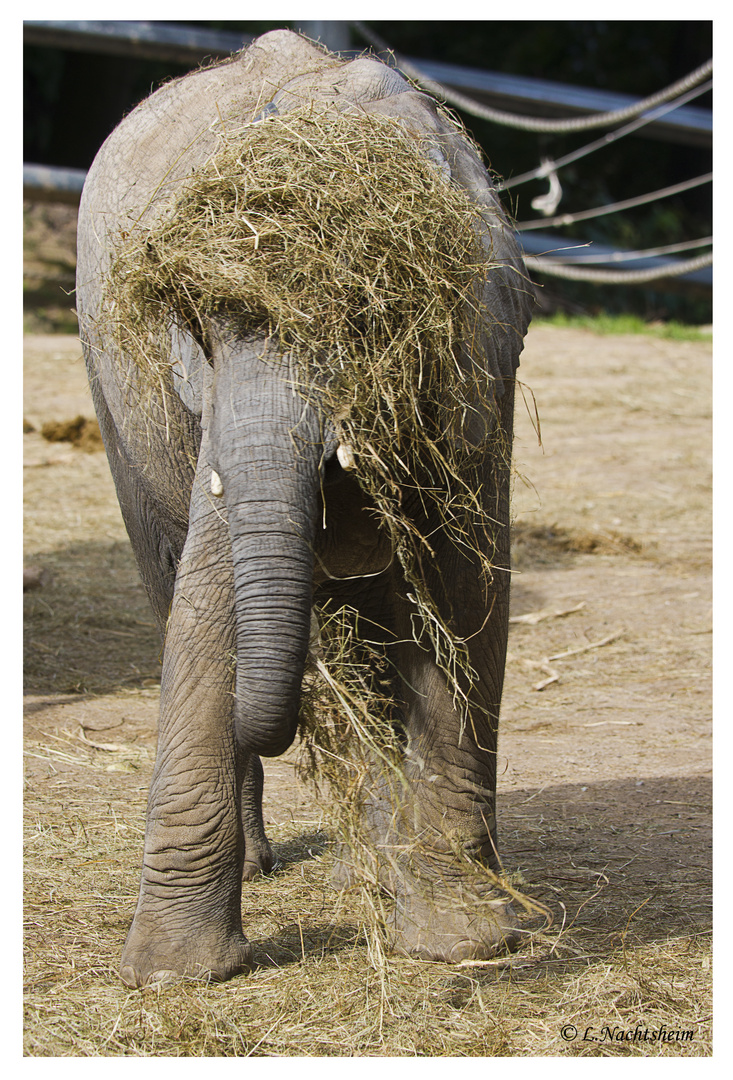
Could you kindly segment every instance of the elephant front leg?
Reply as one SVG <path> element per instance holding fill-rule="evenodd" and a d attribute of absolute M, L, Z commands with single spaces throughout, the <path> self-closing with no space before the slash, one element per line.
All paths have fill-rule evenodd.
<path fill-rule="evenodd" d="M 385 756 L 360 743 L 352 747 L 351 760 L 360 772 L 355 801 L 349 801 L 344 842 L 339 846 L 331 883 L 337 888 L 350 888 L 360 879 L 375 881 L 394 899 L 390 938 L 395 952 L 450 962 L 484 958 L 518 943 L 518 923 L 505 893 L 496 888 L 490 871 L 500 870 L 496 848 L 495 792 L 496 784 L 496 729 L 501 693 L 508 612 L 506 590 L 499 589 L 492 607 L 495 618 L 485 623 L 485 613 L 473 615 L 479 625 L 463 630 L 471 642 L 480 685 L 474 695 L 473 722 L 463 723 L 442 673 L 430 652 L 413 640 L 414 606 L 405 599 L 406 585 L 399 578 L 395 589 L 391 573 L 371 580 L 330 586 L 330 602 L 336 609 L 343 604 L 359 612 L 358 637 L 369 642 L 372 662 L 381 655 L 373 646 L 380 641 L 387 667 L 372 663 L 374 691 L 392 702 L 389 714 L 404 750 L 403 762 L 395 767 L 385 764 Z M 461 607 L 469 614 L 471 598 L 481 596 L 481 582 L 468 565 Z M 357 657 L 362 669 L 366 657 Z"/>
<path fill-rule="evenodd" d="M 233 580 L 226 525 L 221 520 L 209 494 L 196 480 L 192 497 L 189 532 L 178 572 L 164 651 L 158 750 L 149 798 L 142 878 L 136 914 L 123 951 L 120 973 L 125 984 L 135 987 L 177 976 L 198 976 L 225 979 L 251 967 L 251 951 L 242 931 L 240 905 L 245 843 L 241 818 L 241 786 L 245 774 L 255 775 L 236 747 L 233 720 L 233 665 L 234 645 Z"/>
<path fill-rule="evenodd" d="M 436 960 L 482 959 L 517 945 L 522 933 L 507 894 L 498 887 L 497 872 L 501 873 L 496 836 L 496 748 L 508 629 L 509 593 L 508 511 L 505 486 L 500 486 L 490 516 L 505 525 L 496 529 L 491 582 L 484 580 L 478 558 L 459 556 L 444 539 L 440 556 L 451 591 L 442 593 L 440 580 L 430 582 L 432 595 L 438 598 L 446 624 L 466 647 L 466 669 L 457 676 L 463 697 L 458 699 L 432 651 L 419 646 L 409 633 L 414 610 L 403 585 L 397 587 L 398 668 L 402 677 L 406 736 L 405 771 L 410 791 L 402 806 L 401 827 L 409 854 L 401 878 L 396 874 L 394 930 L 396 951 Z"/>
<path fill-rule="evenodd" d="M 407 642 L 403 649 L 403 671 L 408 674 L 405 688 L 407 743 L 404 766 L 409 791 L 393 814 L 393 830 L 402 843 L 392 846 L 398 857 L 389 859 L 389 889 L 395 901 L 392 923 L 394 951 L 424 959 L 454 962 L 471 959 L 485 959 L 519 944 L 521 932 L 508 895 L 498 887 L 497 874 L 501 872 L 496 839 L 496 721 L 499 699 L 474 701 L 470 716 L 460 719 L 443 675 L 429 655 Z"/>

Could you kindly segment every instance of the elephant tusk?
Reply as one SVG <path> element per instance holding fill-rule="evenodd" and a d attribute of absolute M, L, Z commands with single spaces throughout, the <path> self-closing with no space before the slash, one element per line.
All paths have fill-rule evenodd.
<path fill-rule="evenodd" d="M 212 469 L 211 478 L 211 491 L 213 495 L 219 497 L 223 495 L 223 484 L 217 472 Z"/>
<path fill-rule="evenodd" d="M 355 459 L 354 454 L 350 446 L 342 443 L 337 447 L 337 458 L 342 468 L 346 471 L 352 471 L 355 467 Z"/>

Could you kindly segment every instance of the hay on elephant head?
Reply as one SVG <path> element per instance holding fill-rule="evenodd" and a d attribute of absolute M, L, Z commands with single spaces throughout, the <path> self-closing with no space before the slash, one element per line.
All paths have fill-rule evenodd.
<path fill-rule="evenodd" d="M 466 334 L 473 280 L 487 271 L 485 260 L 477 256 L 475 229 L 482 225 L 478 209 L 424 152 L 430 149 L 393 119 L 361 113 L 326 111 L 311 107 L 254 122 L 223 136 L 220 149 L 180 186 L 174 200 L 154 214 L 155 223 L 126 234 L 115 255 L 108 294 L 117 339 L 154 377 L 171 362 L 170 345 L 156 335 L 174 316 L 201 333 L 208 317 L 225 313 L 246 333 L 275 338 L 308 371 L 362 393 L 362 382 L 417 384 L 437 375 Z"/>
<path fill-rule="evenodd" d="M 492 540 L 496 527 L 482 502 L 481 464 L 488 446 L 470 446 L 459 434 L 467 413 L 477 407 L 490 411 L 494 401 L 479 344 L 491 329 L 480 299 L 490 266 L 483 240 L 488 226 L 477 206 L 446 174 L 435 151 L 439 136 L 417 136 L 391 117 L 312 106 L 258 120 L 223 136 L 219 150 L 178 187 L 175 198 L 148 215 L 152 222 L 134 227 L 115 253 L 105 307 L 118 345 L 134 358 L 151 388 L 170 383 L 172 325 L 186 325 L 205 345 L 207 320 L 224 317 L 242 335 L 266 339 L 292 358 L 299 390 L 307 397 L 314 393 L 342 440 L 353 451 L 355 475 L 373 503 L 405 573 L 416 608 L 414 636 L 430 640 L 465 723 L 468 719 L 470 687 L 474 679 L 466 647 L 431 596 L 422 567 L 434 554 L 428 526 L 419 527 L 403 508 L 404 493 L 418 489 L 427 521 L 437 516 L 454 543 L 475 553 L 488 581 L 492 573 Z M 321 688 L 346 722 L 328 736 L 322 723 L 314 740 L 332 756 L 344 730 L 356 733 L 370 760 L 380 754 L 400 785 L 399 762 L 380 703 L 372 697 L 354 657 L 343 665 L 343 634 L 332 635 L 321 663 Z M 502 432 L 488 424 L 486 439 L 501 440 Z"/>

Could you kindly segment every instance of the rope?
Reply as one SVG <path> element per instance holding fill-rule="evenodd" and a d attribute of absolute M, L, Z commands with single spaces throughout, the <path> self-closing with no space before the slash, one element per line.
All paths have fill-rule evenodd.
<path fill-rule="evenodd" d="M 403 72 L 430 92 L 478 118 L 527 131 L 546 133 L 566 133 L 610 126 L 634 117 L 632 122 L 555 161 L 545 160 L 538 168 L 507 181 L 496 183 L 497 190 L 505 190 L 531 180 L 550 177 L 559 169 L 659 119 L 668 113 L 712 89 L 712 79 L 705 82 L 713 69 L 712 59 L 661 91 L 621 109 L 572 119 L 535 118 L 505 112 L 481 104 L 424 75 L 420 69 L 391 49 L 381 37 L 362 22 L 351 22 L 351 26 L 377 50 L 391 52 Z M 708 254 L 646 270 L 609 270 L 569 265 L 557 259 L 535 256 L 525 257 L 537 272 L 565 279 L 611 284 L 639 284 L 695 272 L 713 264 L 713 254 Z M 522 231 L 568 224 L 640 205 L 673 195 L 711 181 L 712 174 L 704 175 L 652 193 L 578 213 L 518 223 L 515 228 Z M 623 252 L 610 256 L 593 255 L 584 257 L 582 261 L 616 261 L 653 256 L 691 249 L 712 242 L 712 237 L 640 252 Z"/>
<path fill-rule="evenodd" d="M 691 273 L 712 265 L 713 257 L 712 253 L 669 265 L 665 267 L 642 270 L 617 271 L 570 266 L 554 259 L 542 257 L 525 257 L 528 262 L 531 258 L 530 268 L 542 273 L 561 278 L 605 284 L 640 284 L 664 278 Z"/>
<path fill-rule="evenodd" d="M 630 260 L 657 257 L 695 249 L 695 248 L 711 246 L 713 242 L 713 237 L 709 236 L 700 239 L 676 243 L 642 250 L 628 251 L 619 251 L 611 253 L 598 253 L 578 255 L 562 255 L 557 259 L 561 262 L 572 262 L 579 264 L 622 262 Z M 577 246 L 582 247 L 591 246 L 590 242 Z M 562 251 L 569 250 L 564 248 L 557 250 Z"/>
<path fill-rule="evenodd" d="M 622 109 L 582 117 L 554 119 L 529 117 L 511 113 L 485 106 L 458 92 L 449 89 L 442 84 L 425 76 L 419 69 L 399 54 L 393 53 L 401 70 L 432 93 L 443 98 L 451 104 L 478 118 L 527 131 L 546 133 L 563 133 L 580 131 L 612 125 L 636 116 L 685 92 L 707 78 L 712 71 L 713 63 L 711 59 L 667 88 Z M 351 26 L 379 51 L 392 51 L 384 40 L 362 22 L 352 22 Z"/>
<path fill-rule="evenodd" d="M 567 213 L 550 218 L 538 219 L 515 223 L 514 228 L 518 231 L 529 231 L 541 227 L 546 228 L 567 225 L 577 222 L 627 209 L 671 196 L 712 181 L 713 173 L 709 173 L 647 194 L 573 214 Z"/>
<path fill-rule="evenodd" d="M 497 190 L 505 190 L 531 180 L 544 178 L 552 172 L 614 142 L 623 137 L 658 119 L 659 117 L 708 91 L 712 86 L 712 80 L 701 87 L 691 90 L 677 101 L 661 106 L 653 113 L 638 119 L 623 127 L 608 133 L 601 138 L 578 149 L 555 161 L 545 161 L 537 168 L 506 181 L 496 183 Z"/>

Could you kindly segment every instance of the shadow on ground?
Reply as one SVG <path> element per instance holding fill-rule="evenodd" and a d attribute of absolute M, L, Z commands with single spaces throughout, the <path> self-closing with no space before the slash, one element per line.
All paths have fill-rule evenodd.
<path fill-rule="evenodd" d="M 607 949 L 710 933 L 712 926 L 712 869 L 711 780 L 706 775 L 687 778 L 620 779 L 588 784 L 549 786 L 539 791 L 516 791 L 499 797 L 499 816 L 501 851 L 506 871 L 521 874 L 522 889 L 551 908 L 556 918 L 554 932 L 572 935 L 573 946 L 591 955 Z"/>
<path fill-rule="evenodd" d="M 128 543 L 120 541 L 111 543 L 93 542 L 73 544 L 63 548 L 34 554 L 31 560 L 49 571 L 50 583 L 24 595 L 24 685 L 27 692 L 42 694 L 97 693 L 153 684 L 160 679 L 160 637 Z"/>

